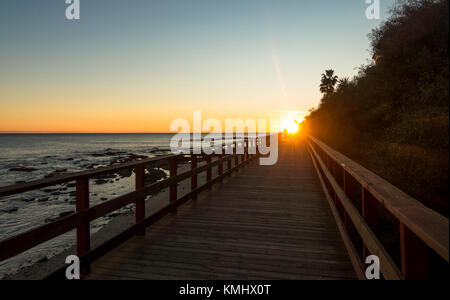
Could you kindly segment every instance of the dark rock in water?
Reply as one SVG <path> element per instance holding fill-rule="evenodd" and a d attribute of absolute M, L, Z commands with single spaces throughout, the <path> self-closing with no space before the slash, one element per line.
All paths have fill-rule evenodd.
<path fill-rule="evenodd" d="M 149 152 L 153 154 L 165 154 L 171 151 L 169 150 L 171 149 L 158 148 L 154 148 L 149 151 Z"/>
<path fill-rule="evenodd" d="M 34 201 L 36 199 L 32 198 L 21 198 L 20 200 L 24 202 L 28 202 L 26 203 Z"/>
<path fill-rule="evenodd" d="M 68 216 L 74 213 L 74 211 L 66 211 L 59 214 L 60 219 L 61 218 Z"/>
<path fill-rule="evenodd" d="M 45 219 L 45 222 L 48 223 L 56 221 L 60 219 L 68 216 L 74 214 L 74 211 L 70 210 L 72 211 L 65 211 L 60 213 L 59 216 L 60 217 L 50 217 Z"/>
<path fill-rule="evenodd" d="M 56 170 L 44 176 L 46 178 L 50 178 L 58 176 L 63 174 L 68 171 L 66 170 L 68 169 L 60 169 Z"/>
<path fill-rule="evenodd" d="M 2 212 L 9 213 L 17 212 L 18 211 L 18 207 L 10 207 L 12 208 L 7 208 L 2 210 Z"/>
<path fill-rule="evenodd" d="M 61 192 L 57 191 L 54 192 L 50 194 L 53 195 L 57 196 L 63 194 Z"/>
<path fill-rule="evenodd" d="M 127 155 L 129 156 L 124 156 L 116 158 L 112 158 L 110 161 L 109 165 L 121 164 L 123 163 L 130 162 L 134 161 L 148 158 L 148 156 L 134 154 L 132 153 L 131 153 Z"/>
<path fill-rule="evenodd" d="M 115 212 L 111 213 L 105 216 L 108 218 L 113 218 L 118 216 L 122 214 L 119 212 Z"/>
<path fill-rule="evenodd" d="M 68 161 L 73 161 L 75 159 L 71 158 L 68 158 L 64 160 Z"/>
<path fill-rule="evenodd" d="M 108 151 L 104 153 L 107 156 L 115 156 L 125 154 L 128 152 L 120 151 Z"/>
<path fill-rule="evenodd" d="M 91 153 L 90 155 L 93 157 L 101 157 L 112 156 L 116 156 L 124 154 L 128 153 L 127 152 L 121 151 L 115 151 L 110 149 L 106 149 L 105 152 L 101 153 Z"/>
<path fill-rule="evenodd" d="M 154 164 L 154 167 L 163 169 L 168 170 L 169 168 L 169 162 L 166 160 L 162 160 L 164 161 L 159 161 Z"/>
<path fill-rule="evenodd" d="M 145 183 L 147 184 L 151 184 L 156 182 L 167 177 L 167 175 L 163 170 L 154 168 L 155 169 L 147 169 L 149 172 L 150 173 L 145 176 Z"/>
<path fill-rule="evenodd" d="M 91 156 L 94 157 L 103 157 L 106 155 L 102 153 L 92 153 Z"/>
<path fill-rule="evenodd" d="M 49 223 L 53 222 L 57 220 L 57 218 L 52 218 L 50 217 L 45 219 L 45 223 Z"/>
<path fill-rule="evenodd" d="M 104 201 L 109 200 L 107 198 L 103 197 L 99 200 Z"/>
<path fill-rule="evenodd" d="M 37 263 L 42 263 L 47 261 L 48 260 L 47 256 L 44 256 L 44 257 L 37 261 Z"/>
<path fill-rule="evenodd" d="M 112 179 L 116 177 L 118 175 L 114 174 L 104 174 L 100 175 L 93 177 L 93 179 Z"/>
<path fill-rule="evenodd" d="M 128 156 L 130 160 L 131 161 L 135 160 L 144 159 L 148 158 L 148 156 L 140 155 L 132 154 L 132 153 L 128 155 Z"/>
<path fill-rule="evenodd" d="M 34 168 L 22 167 L 13 167 L 15 168 L 10 168 L 9 171 L 22 172 L 32 172 L 38 170 Z"/>
<path fill-rule="evenodd" d="M 108 180 L 102 179 L 97 179 L 96 181 L 95 179 L 95 184 L 101 185 L 99 184 L 104 184 L 108 183 Z"/>
<path fill-rule="evenodd" d="M 133 171 L 130 169 L 122 169 L 124 170 L 120 170 L 116 173 L 121 177 L 123 178 L 127 177 L 130 177 L 132 175 Z"/>
<path fill-rule="evenodd" d="M 92 163 L 90 164 L 81 166 L 84 168 L 82 169 L 94 169 L 102 165 L 98 164 L 99 163 Z"/>
<path fill-rule="evenodd" d="M 45 198 L 41 198 L 36 201 L 40 202 L 47 202 L 49 199 L 49 197 L 43 197 Z"/>

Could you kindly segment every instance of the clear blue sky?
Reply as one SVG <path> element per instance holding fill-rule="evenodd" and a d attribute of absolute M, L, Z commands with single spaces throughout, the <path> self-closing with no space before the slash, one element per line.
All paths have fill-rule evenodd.
<path fill-rule="evenodd" d="M 100 131 L 162 131 L 170 125 L 169 120 L 190 115 L 194 109 L 202 110 L 208 117 L 249 117 L 253 113 L 261 117 L 278 110 L 306 110 L 317 105 L 320 99 L 318 87 L 321 73 L 328 68 L 334 68 L 339 76 L 354 76 L 357 67 L 370 58 L 367 34 L 387 17 L 387 8 L 393 4 L 393 0 L 381 0 L 382 8 L 381 20 L 368 20 L 365 16 L 365 0 L 159 0 L 81 0 L 81 21 L 65 20 L 65 0 L 1 0 L 0 5 L 0 120 L 0 131 L 16 130 L 35 131 L 89 131 L 88 127 Z M 148 122 L 148 116 L 154 117 L 154 123 Z M 75 125 L 81 122 L 86 126 Z"/>

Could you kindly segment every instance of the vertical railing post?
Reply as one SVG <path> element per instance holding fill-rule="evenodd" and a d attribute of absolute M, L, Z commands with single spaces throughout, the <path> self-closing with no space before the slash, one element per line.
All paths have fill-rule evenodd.
<path fill-rule="evenodd" d="M 197 180 L 198 176 L 197 174 L 193 174 L 191 178 L 191 191 L 194 191 L 196 188 L 197 190 Z M 193 154 L 191 156 L 191 170 L 195 170 L 197 167 L 198 160 L 197 159 L 197 155 Z M 197 194 L 194 194 L 193 196 L 193 200 L 197 200 Z"/>
<path fill-rule="evenodd" d="M 255 141 L 252 137 L 251 142 L 250 161 L 253 162 L 255 158 L 255 154 L 253 153 L 255 148 Z"/>
<path fill-rule="evenodd" d="M 220 177 L 223 173 L 223 159 L 222 161 L 223 156 L 221 153 L 218 157 L 219 162 L 220 162 L 218 166 L 218 174 Z M 222 180 L 221 178 L 220 182 Z"/>
<path fill-rule="evenodd" d="M 137 165 L 135 168 L 135 190 L 139 190 L 145 187 L 145 165 Z M 135 211 L 136 217 L 136 223 L 138 223 L 144 219 L 145 217 L 145 196 L 144 198 L 140 198 L 136 199 L 136 213 Z M 141 236 L 145 235 L 145 230 L 141 230 L 136 234 Z"/>
<path fill-rule="evenodd" d="M 175 158 L 170 159 L 169 166 L 170 164 L 169 170 L 170 168 L 170 177 L 174 177 L 177 176 L 177 157 L 173 157 Z M 173 202 L 177 200 L 177 182 L 175 182 L 170 185 L 170 202 Z M 176 213 L 177 211 L 176 207 L 175 209 L 172 210 L 172 213 Z"/>
<path fill-rule="evenodd" d="M 227 169 L 228 171 L 231 170 L 232 166 L 232 157 L 233 159 L 232 153 L 231 155 L 227 155 Z M 231 172 L 229 172 L 228 175 L 231 176 Z"/>
<path fill-rule="evenodd" d="M 250 136 L 247 141 L 248 144 L 247 149 L 247 156 L 248 164 L 250 164 L 252 160 L 251 150 L 252 146 L 252 142 Z"/>
<path fill-rule="evenodd" d="M 401 267 L 403 276 L 408 280 L 425 280 L 430 278 L 429 251 L 428 246 L 407 227 L 402 223 L 400 221 L 400 235 L 401 257 Z"/>
<path fill-rule="evenodd" d="M 238 173 L 239 169 L 239 162 L 238 147 L 238 143 L 236 139 L 235 144 L 234 152 L 235 164 L 236 170 Z"/>
<path fill-rule="evenodd" d="M 354 203 L 355 193 L 355 181 L 353 177 L 347 172 L 346 172 L 344 168 L 342 168 L 343 187 L 345 193 L 352 203 Z M 344 224 L 353 244 L 356 246 L 358 235 L 357 231 L 351 219 L 346 211 L 345 210 L 345 215 Z"/>
<path fill-rule="evenodd" d="M 377 213 L 379 204 L 377 199 L 374 198 L 372 194 L 363 187 L 362 188 L 362 214 L 364 219 L 369 226 L 373 231 L 376 231 L 378 226 L 378 220 Z M 363 242 L 362 257 L 363 261 L 365 261 L 366 257 L 371 254 Z"/>
<path fill-rule="evenodd" d="M 259 161 L 261 154 L 260 150 L 261 144 L 261 140 L 258 136 L 257 140 L 256 149 L 256 155 L 257 153 L 256 157 L 257 161 Z"/>
<path fill-rule="evenodd" d="M 207 172 L 206 180 L 208 184 L 211 181 L 212 177 L 212 170 L 211 165 L 210 167 L 212 161 L 212 157 L 211 155 L 207 155 L 206 158 L 206 162 L 208 166 L 207 170 L 206 174 Z M 211 189 L 211 186 L 209 186 L 209 189 Z"/>
<path fill-rule="evenodd" d="M 89 178 L 81 178 L 76 180 L 76 211 L 81 212 L 89 208 Z M 86 253 L 90 250 L 90 226 L 89 221 L 80 225 L 77 229 L 77 256 L 79 257 Z M 90 265 L 86 266 L 82 266 L 82 273 L 90 273 Z"/>
<path fill-rule="evenodd" d="M 245 141 L 244 139 L 244 165 L 248 164 L 248 148 L 249 146 L 248 141 L 248 137 Z"/>
<path fill-rule="evenodd" d="M 259 156 L 259 150 L 258 146 L 259 142 L 258 144 L 259 139 L 258 138 L 258 133 L 255 138 L 255 158 L 254 156 L 255 161 L 257 161 Z"/>
<path fill-rule="evenodd" d="M 337 176 L 337 165 L 336 167 L 337 162 L 333 159 L 331 159 L 332 169 L 333 178 L 334 178 L 337 183 L 339 183 Z"/>

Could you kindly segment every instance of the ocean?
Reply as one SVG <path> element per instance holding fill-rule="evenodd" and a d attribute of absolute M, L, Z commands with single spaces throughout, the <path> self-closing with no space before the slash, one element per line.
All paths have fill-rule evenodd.
<path fill-rule="evenodd" d="M 0 134 L 0 187 L 20 182 L 41 179 L 46 176 L 95 168 L 138 158 L 151 157 L 169 153 L 170 140 L 173 134 Z M 0 241 L 17 234 L 47 223 L 75 211 L 74 193 L 75 189 L 73 185 L 60 185 L 7 197 L 0 198 Z M 45 260 L 71 247 L 74 243 L 74 232 L 72 231 L 15 257 L 0 263 L 0 278 L 6 274 L 12 273 L 25 266 L 33 264 L 37 261 Z M 103 180 L 90 180 L 90 204 L 94 205 L 134 190 L 134 175 L 126 172 Z M 123 213 L 129 213 L 133 208 L 129 206 L 91 223 L 91 233 L 94 233 L 116 216 Z"/>

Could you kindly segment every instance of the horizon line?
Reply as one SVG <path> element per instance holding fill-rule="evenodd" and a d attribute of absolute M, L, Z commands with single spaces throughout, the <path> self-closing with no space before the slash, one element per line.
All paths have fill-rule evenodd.
<path fill-rule="evenodd" d="M 61 134 L 179 134 L 183 132 L 48 132 L 42 131 L 44 132 L 34 131 L 0 131 L 0 134 L 52 134 L 56 134 L 54 135 Z M 191 132 L 183 134 L 193 134 L 197 133 L 204 134 L 214 134 L 214 132 Z M 248 133 L 248 132 L 226 132 L 218 133 L 216 134 L 231 133 Z M 266 131 L 267 134 L 271 131 Z M 249 133 L 254 133 L 255 132 L 251 132 Z"/>

